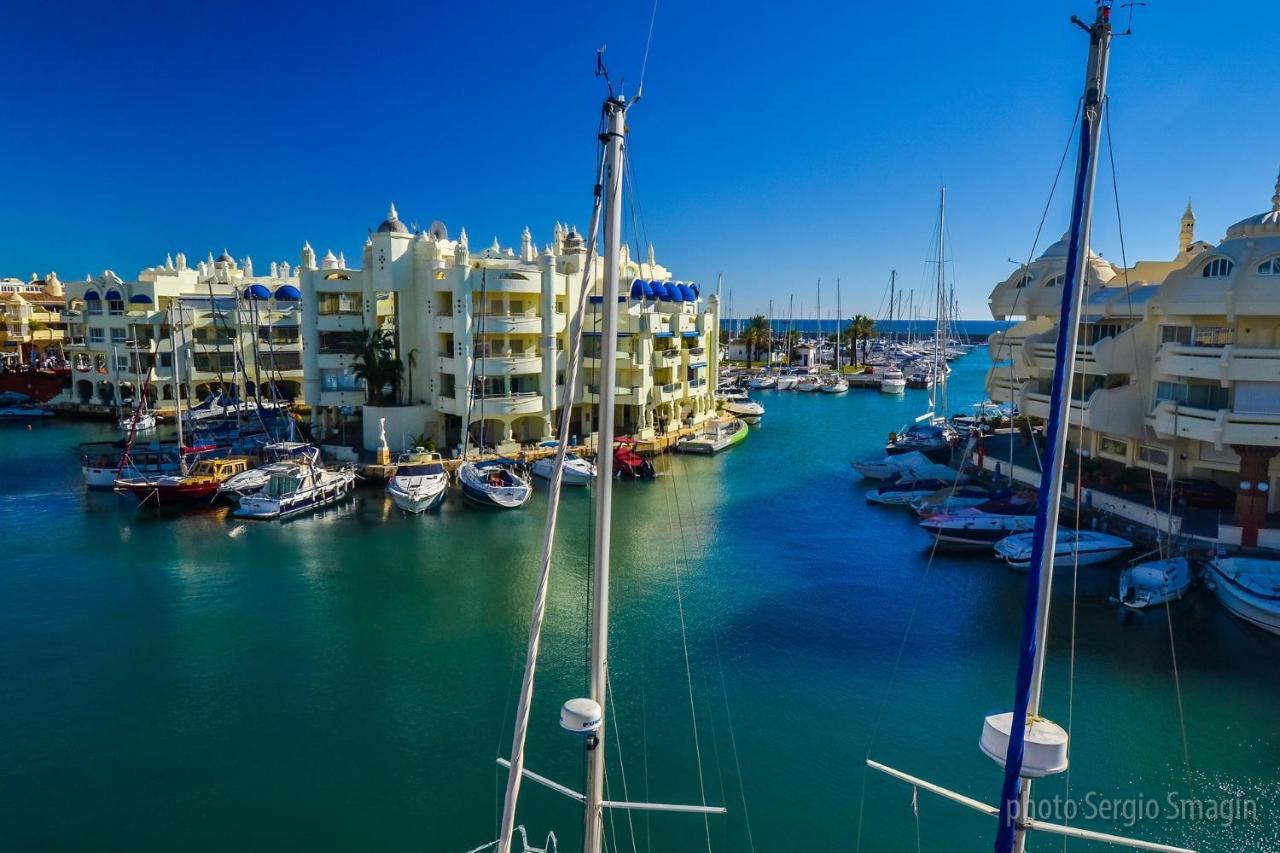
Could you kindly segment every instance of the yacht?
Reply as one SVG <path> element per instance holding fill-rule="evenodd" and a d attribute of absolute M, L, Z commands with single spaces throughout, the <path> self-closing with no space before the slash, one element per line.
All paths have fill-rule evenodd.
<path fill-rule="evenodd" d="M 682 452 L 713 455 L 746 439 L 748 430 L 746 423 L 737 417 L 709 422 L 701 434 L 681 439 L 675 447 Z"/>
<path fill-rule="evenodd" d="M 880 372 L 881 377 L 879 386 L 882 393 L 896 394 L 904 392 L 907 384 L 905 376 L 900 368 L 893 366 L 888 366 Z"/>
<path fill-rule="evenodd" d="M 894 455 L 886 455 L 882 457 L 872 457 L 852 462 L 851 467 L 866 479 L 886 480 L 898 477 L 913 468 L 931 464 L 931 460 L 921 453 L 913 452 Z"/>
<path fill-rule="evenodd" d="M 1120 573 L 1118 603 L 1133 609 L 1141 609 L 1181 598 L 1192 582 L 1192 574 L 1187 557 L 1174 557 L 1145 562 L 1129 567 Z"/>
<path fill-rule="evenodd" d="M 258 492 L 242 497 L 239 506 L 233 513 L 236 517 L 262 520 L 283 519 L 299 515 L 335 503 L 350 493 L 354 486 L 355 472 L 349 466 L 338 470 L 328 470 L 312 460 L 281 464 L 278 469 L 273 471 L 266 486 Z"/>
<path fill-rule="evenodd" d="M 894 506 L 910 506 L 914 501 L 926 498 L 944 489 L 949 489 L 955 484 L 957 473 L 947 465 L 929 465 L 908 471 L 898 480 L 868 492 L 865 497 L 868 502 Z"/>
<path fill-rule="evenodd" d="M 88 442 L 78 446 L 82 474 L 85 484 L 91 489 L 112 489 L 117 479 L 124 474 L 149 478 L 180 473 L 182 452 L 176 443 L 155 443 L 145 446 L 128 446 L 127 442 Z"/>
<path fill-rule="evenodd" d="M 819 390 L 824 393 L 835 394 L 846 393 L 849 389 L 849 382 L 841 376 L 833 374 L 820 386 Z"/>
<path fill-rule="evenodd" d="M 1205 567 L 1203 577 L 1206 585 L 1232 614 L 1273 634 L 1280 634 L 1280 561 L 1244 557 L 1214 558 Z"/>
<path fill-rule="evenodd" d="M 771 374 L 763 374 L 750 379 L 749 388 L 753 390 L 766 389 L 774 388 L 777 383 L 777 378 Z"/>
<path fill-rule="evenodd" d="M 144 408 L 140 408 L 119 419 L 118 426 L 126 435 L 154 431 L 157 425 L 156 415 Z"/>
<path fill-rule="evenodd" d="M 219 486 L 218 494 L 236 504 L 245 496 L 259 491 L 266 486 L 271 476 L 293 461 L 310 460 L 319 465 L 319 450 L 306 443 L 285 441 L 271 443 L 264 446 L 261 453 L 262 465 L 247 470 L 233 476 Z"/>
<path fill-rule="evenodd" d="M 921 521 L 919 526 L 934 536 L 938 546 L 953 549 L 987 549 L 1013 533 L 1028 532 L 1034 530 L 1035 516 L 1035 505 L 1033 501 L 1019 497 L 994 500 L 972 507 L 932 516 Z"/>
<path fill-rule="evenodd" d="M 441 455 L 418 446 L 412 452 L 401 454 L 398 459 L 395 474 L 387 481 L 386 491 L 397 508 L 410 513 L 419 514 L 440 506 L 446 497 L 448 485 L 448 477 Z"/>
<path fill-rule="evenodd" d="M 1133 547 L 1133 542 L 1117 536 L 1090 530 L 1059 529 L 1057 533 L 1053 563 L 1055 567 L 1087 566 L 1112 560 Z M 1019 571 L 1027 571 L 1031 562 L 1035 536 L 1034 532 L 1021 532 L 1010 535 L 994 545 L 995 554 L 1012 568 Z"/>
<path fill-rule="evenodd" d="M 749 424 L 758 424 L 765 414 L 765 408 L 759 403 L 751 399 L 748 395 L 741 393 L 735 393 L 722 396 L 722 407 L 727 414 L 741 419 Z"/>
<path fill-rule="evenodd" d="M 513 509 L 525 506 L 532 494 L 532 487 L 515 460 L 500 457 L 477 462 L 465 462 L 458 468 L 458 477 L 464 499 L 480 508 Z"/>
<path fill-rule="evenodd" d="M 564 464 L 562 483 L 567 486 L 588 486 L 597 478 L 596 466 L 589 460 L 573 454 L 566 454 Z M 534 475 L 542 479 L 550 481 L 555 467 L 555 455 L 539 458 L 532 464 L 532 471 Z"/>
<path fill-rule="evenodd" d="M 222 483 L 252 466 L 257 460 L 247 456 L 230 456 L 222 458 L 200 460 L 186 473 L 167 474 L 153 477 L 139 476 L 122 478 L 115 481 L 116 491 L 133 495 L 142 504 L 154 503 L 161 507 L 174 504 L 190 504 L 215 497 Z"/>
<path fill-rule="evenodd" d="M 888 455 L 896 455 L 911 452 L 922 453 L 933 461 L 943 461 L 950 458 L 957 433 L 944 423 L 914 423 L 893 434 L 886 446 L 885 450 Z"/>

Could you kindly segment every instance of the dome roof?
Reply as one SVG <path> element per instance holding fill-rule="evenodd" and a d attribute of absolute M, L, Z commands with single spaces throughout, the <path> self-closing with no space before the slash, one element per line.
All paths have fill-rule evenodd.
<path fill-rule="evenodd" d="M 215 259 L 215 263 L 224 263 L 233 264 L 235 263 L 234 258 L 231 257 L 224 247 L 224 252 L 220 256 Z"/>
<path fill-rule="evenodd" d="M 1238 221 L 1227 230 L 1227 238 L 1261 234 L 1280 234 L 1280 175 L 1278 175 L 1274 194 L 1272 198 L 1272 210 Z"/>
<path fill-rule="evenodd" d="M 390 204 L 387 218 L 377 228 L 378 233 L 394 233 L 409 234 L 408 228 L 400 221 L 394 204 Z"/>

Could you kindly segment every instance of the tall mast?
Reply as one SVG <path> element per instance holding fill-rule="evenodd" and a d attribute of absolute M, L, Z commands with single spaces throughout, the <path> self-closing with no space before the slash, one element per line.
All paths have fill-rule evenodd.
<path fill-rule="evenodd" d="M 788 329 L 786 342 L 787 352 L 787 365 L 789 369 L 792 365 L 792 359 L 793 353 L 792 342 L 792 338 L 794 334 L 794 294 L 789 295 L 789 310 Z"/>
<path fill-rule="evenodd" d="M 936 299 L 936 316 L 934 340 L 933 369 L 933 384 L 930 390 L 931 401 L 930 406 L 931 410 L 945 418 L 945 359 L 942 354 L 941 331 L 944 320 L 945 269 L 945 217 L 946 189 L 944 184 L 940 191 L 937 286 Z M 940 400 L 944 409 L 938 413 Z"/>
<path fill-rule="evenodd" d="M 606 713 L 608 662 L 609 584 L 612 485 L 613 481 L 614 405 L 616 380 L 617 322 L 621 234 L 623 155 L 626 103 L 621 96 L 610 96 L 603 105 L 607 121 L 605 136 L 604 272 L 602 310 L 597 457 L 598 476 L 595 483 L 596 499 L 593 579 L 594 587 L 590 657 L 590 696 L 601 709 L 601 722 L 596 737 L 588 742 L 588 760 L 584 825 L 583 853 L 601 853 L 603 838 L 602 804 L 604 800 Z"/>
<path fill-rule="evenodd" d="M 843 319 L 841 315 L 840 296 L 840 279 L 838 276 L 837 281 L 837 302 L 835 332 L 836 341 L 835 346 L 835 369 L 838 378 L 841 371 L 841 346 L 842 330 L 841 326 Z"/>
<path fill-rule="evenodd" d="M 182 385 L 181 362 L 182 354 L 178 350 L 176 342 L 174 309 L 172 301 L 168 307 L 169 315 L 169 329 L 175 387 L 176 414 L 178 446 L 180 469 L 185 475 L 185 458 L 183 454 L 184 442 L 182 412 Z M 180 321 L 181 315 L 181 304 L 176 315 Z"/>
<path fill-rule="evenodd" d="M 767 359 L 766 372 L 771 375 L 773 374 L 772 349 L 774 343 L 773 310 L 773 300 L 770 299 L 768 305 L 769 312 L 768 317 L 769 323 Z"/>
<path fill-rule="evenodd" d="M 891 287 L 889 311 L 889 332 L 891 344 L 896 340 L 896 331 L 893 326 L 895 317 L 896 279 L 896 269 L 891 270 Z M 891 357 L 892 351 L 887 354 Z"/>
<path fill-rule="evenodd" d="M 822 337 L 821 292 L 821 280 L 819 276 L 817 283 L 817 333 L 817 347 L 815 353 L 815 359 L 818 363 L 819 370 L 821 368 L 821 350 L 824 342 Z"/>
<path fill-rule="evenodd" d="M 1078 321 L 1086 283 L 1086 261 L 1091 224 L 1098 147 L 1112 32 L 1109 4 L 1098 6 L 1095 23 L 1087 25 L 1073 16 L 1072 21 L 1090 34 L 1090 46 L 1086 70 L 1068 253 L 1056 347 L 1049 420 L 1044 440 L 1045 447 L 1028 584 L 1013 714 L 1001 797 L 996 853 L 1024 852 L 1027 831 L 1022 818 L 1028 814 L 1031 781 L 1020 777 L 1024 757 L 1027 722 L 1040 715 L 1053 566 L 1061 491 L 1059 472 L 1063 470 L 1078 339 Z M 1018 822 L 1011 820 L 1015 808 Z"/>

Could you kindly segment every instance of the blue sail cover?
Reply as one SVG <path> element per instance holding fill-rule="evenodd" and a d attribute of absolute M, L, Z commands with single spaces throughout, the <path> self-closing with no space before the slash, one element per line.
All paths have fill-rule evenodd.
<path fill-rule="evenodd" d="M 276 289 L 273 297 L 278 301 L 297 301 L 301 299 L 301 294 L 298 288 L 292 285 L 284 285 Z"/>
<path fill-rule="evenodd" d="M 254 283 L 245 289 L 243 296 L 247 299 L 271 299 L 271 291 L 263 285 L 258 283 Z"/>

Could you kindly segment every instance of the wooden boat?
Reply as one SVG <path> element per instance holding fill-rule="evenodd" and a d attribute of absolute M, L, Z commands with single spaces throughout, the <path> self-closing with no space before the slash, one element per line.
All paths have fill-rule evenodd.
<path fill-rule="evenodd" d="M 130 477 L 116 480 L 115 489 L 120 492 L 131 494 L 142 504 L 154 503 L 159 506 L 174 504 L 187 504 L 209 499 L 215 496 L 221 483 L 248 469 L 257 460 L 247 456 L 230 456 L 223 458 L 198 460 L 187 474 L 162 475 L 155 477 Z"/>

